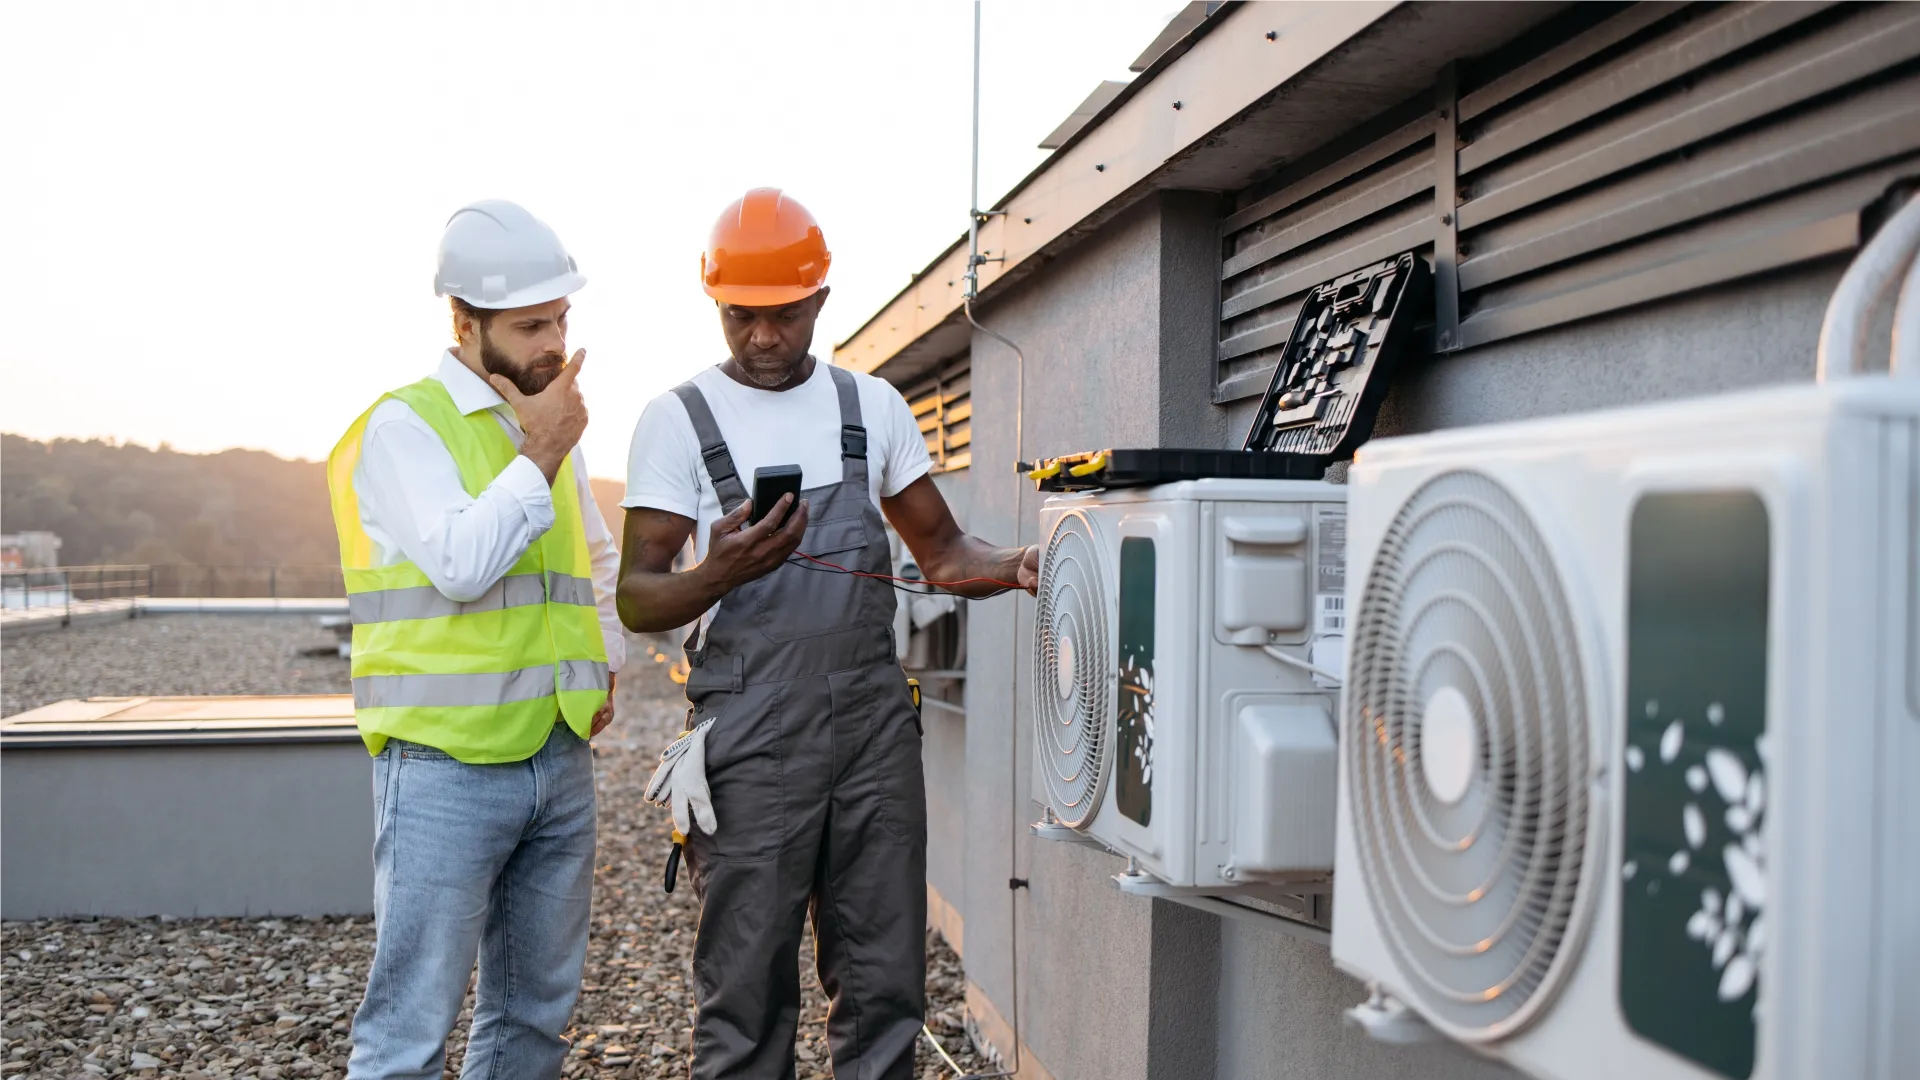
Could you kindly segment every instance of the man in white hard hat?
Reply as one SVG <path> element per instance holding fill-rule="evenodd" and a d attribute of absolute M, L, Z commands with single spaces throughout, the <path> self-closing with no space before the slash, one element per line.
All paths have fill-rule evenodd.
<path fill-rule="evenodd" d="M 588 418 L 577 381 L 585 351 L 565 356 L 569 296 L 586 282 L 552 230 L 512 202 L 488 201 L 466 206 L 449 220 L 440 247 L 435 294 L 450 297 L 456 343 L 427 377 L 385 395 L 354 422 L 329 458 L 329 482 L 353 624 L 352 678 L 358 727 L 373 758 L 376 950 L 363 1003 L 354 1017 L 348 1075 L 355 1080 L 442 1077 L 445 1044 L 479 957 L 478 990 L 463 1077 L 558 1078 L 587 948 L 595 843 L 595 788 L 589 740 L 611 721 L 613 676 L 625 655 L 613 603 L 618 551 L 592 496 L 577 444 Z"/>

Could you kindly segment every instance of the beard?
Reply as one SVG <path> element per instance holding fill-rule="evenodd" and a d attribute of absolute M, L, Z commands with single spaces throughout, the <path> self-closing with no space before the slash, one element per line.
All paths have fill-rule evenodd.
<path fill-rule="evenodd" d="M 566 361 L 565 355 L 555 353 L 543 353 L 525 365 L 518 365 L 495 346 L 483 328 L 480 332 L 481 360 L 483 369 L 489 374 L 497 374 L 509 380 L 521 394 L 531 397 L 540 393 L 559 375 Z"/>
<path fill-rule="evenodd" d="M 808 354 L 804 352 L 790 361 L 783 362 L 770 358 L 740 359 L 737 364 L 742 373 L 757 386 L 768 389 L 780 388 L 793 380 Z"/>

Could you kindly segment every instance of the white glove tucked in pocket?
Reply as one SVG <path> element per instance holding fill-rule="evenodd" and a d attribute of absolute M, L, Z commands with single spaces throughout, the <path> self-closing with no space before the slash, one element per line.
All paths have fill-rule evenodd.
<path fill-rule="evenodd" d="M 676 831 L 682 835 L 691 835 L 693 822 L 697 822 L 701 831 L 713 836 L 717 826 L 706 776 L 704 751 L 707 732 L 714 721 L 710 718 L 681 736 L 661 754 L 661 762 L 645 789 L 645 798 L 654 804 L 670 807 Z"/>

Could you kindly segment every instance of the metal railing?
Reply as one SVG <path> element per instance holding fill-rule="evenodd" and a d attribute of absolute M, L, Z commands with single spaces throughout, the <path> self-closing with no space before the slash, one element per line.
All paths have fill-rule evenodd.
<path fill-rule="evenodd" d="M 284 598 L 342 597 L 346 595 L 342 571 L 338 565 L 321 566 L 217 565 L 172 564 L 150 566 L 150 597 Z"/>
<path fill-rule="evenodd" d="M 148 597 L 183 598 L 282 598 L 345 597 L 343 574 L 338 566 L 313 566 L 141 564 L 56 567 L 0 570 L 0 609 L 64 608 L 70 617 L 75 606 Z"/>
<path fill-rule="evenodd" d="M 10 569 L 0 570 L 0 608 L 7 609 L 69 607 L 73 604 L 152 595 L 151 567 L 143 565 L 105 565 L 99 566 Z"/>

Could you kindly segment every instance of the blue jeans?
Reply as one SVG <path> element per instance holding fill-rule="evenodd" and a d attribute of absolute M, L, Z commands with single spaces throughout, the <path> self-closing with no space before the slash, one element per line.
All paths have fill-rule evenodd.
<path fill-rule="evenodd" d="M 590 747 L 561 723 L 533 758 L 510 764 L 470 766 L 428 747 L 393 739 L 373 761 L 376 948 L 365 997 L 353 1020 L 349 1080 L 442 1077 L 445 1047 L 479 956 L 477 997 L 462 1077 L 534 1080 L 559 1077 L 568 1046 L 562 1039 L 579 993 L 588 941 L 596 832 L 593 764 Z"/>

